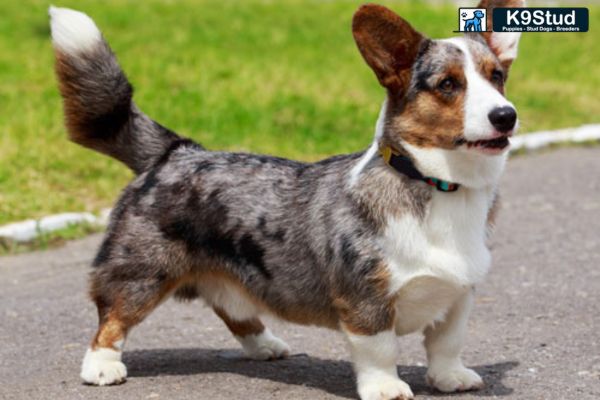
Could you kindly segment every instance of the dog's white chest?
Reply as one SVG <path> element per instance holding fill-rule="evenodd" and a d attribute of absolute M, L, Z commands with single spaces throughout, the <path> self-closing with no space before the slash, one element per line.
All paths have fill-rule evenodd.
<path fill-rule="evenodd" d="M 424 218 L 420 218 L 413 215 L 405 215 L 389 222 L 382 243 L 391 274 L 390 290 L 397 295 L 396 309 L 397 313 L 396 329 L 399 334 L 408 333 L 422 328 L 444 314 L 457 298 L 472 286 L 483 279 L 490 265 L 490 253 L 485 243 L 487 215 L 492 198 L 491 190 L 467 190 L 463 189 L 453 193 L 435 192 Z"/>

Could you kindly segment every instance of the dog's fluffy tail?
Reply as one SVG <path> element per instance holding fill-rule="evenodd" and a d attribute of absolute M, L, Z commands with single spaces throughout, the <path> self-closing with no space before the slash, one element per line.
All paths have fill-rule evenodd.
<path fill-rule="evenodd" d="M 92 19 L 85 14 L 71 9 L 50 7 L 49 11 L 53 45 L 55 50 L 56 62 L 56 69 L 60 90 L 64 100 L 65 121 L 71 140 L 79 144 L 111 156 L 123 162 L 138 174 L 144 171 L 154 164 L 173 142 L 179 139 L 176 134 L 152 120 L 138 109 L 132 100 L 133 89 L 119 65 L 115 56 Z"/>

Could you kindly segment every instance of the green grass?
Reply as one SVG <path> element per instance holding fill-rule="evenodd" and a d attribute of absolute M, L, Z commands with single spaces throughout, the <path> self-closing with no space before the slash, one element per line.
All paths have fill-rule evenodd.
<path fill-rule="evenodd" d="M 205 1 L 111 0 L 107 1 L 57 1 L 55 5 L 76 7 L 90 14 L 100 26 L 136 88 L 135 100 L 147 113 L 165 125 L 212 148 L 260 152 L 307 160 L 365 148 L 370 142 L 376 116 L 384 93 L 356 51 L 350 31 L 351 17 L 360 1 Z M 110 204 L 132 175 L 119 163 L 68 142 L 62 122 L 61 104 L 52 68 L 53 62 L 46 12 L 47 2 L 34 1 L 4 2 L 0 31 L 0 224 L 66 210 L 95 211 Z M 589 34 L 524 34 L 519 60 L 515 63 L 507 91 L 520 110 L 523 131 L 558 128 L 599 121 L 600 109 L 600 75 L 595 27 L 600 26 L 600 9 L 592 8 Z M 456 9 L 451 6 L 433 8 L 414 1 L 385 2 L 431 37 L 447 37 L 456 27 Z"/>

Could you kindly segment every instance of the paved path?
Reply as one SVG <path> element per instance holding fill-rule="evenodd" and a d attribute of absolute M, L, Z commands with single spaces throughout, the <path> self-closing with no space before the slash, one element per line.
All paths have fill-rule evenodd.
<path fill-rule="evenodd" d="M 251 362 L 243 359 L 236 343 L 212 312 L 199 303 L 181 304 L 168 301 L 131 334 L 124 357 L 130 372 L 128 383 L 115 387 L 98 388 L 82 385 L 78 377 L 79 363 L 96 324 L 95 310 L 86 298 L 86 276 L 88 265 L 101 237 L 93 236 L 56 250 L 0 259 L 0 399 L 356 399 L 351 368 L 342 338 L 337 332 L 272 322 L 272 329 L 289 343 L 296 353 L 288 360 L 272 362 Z M 600 392 L 600 148 L 566 148 L 556 151 L 512 158 L 502 186 L 504 204 L 493 245 L 494 266 L 487 282 L 479 288 L 465 359 L 482 374 L 487 384 L 486 390 L 451 397 L 455 399 L 493 398 L 512 399 L 599 399 Z M 418 334 L 401 339 L 403 352 L 398 359 L 399 373 L 413 388 L 419 398 L 447 398 L 429 390 L 424 383 L 424 358 Z"/>

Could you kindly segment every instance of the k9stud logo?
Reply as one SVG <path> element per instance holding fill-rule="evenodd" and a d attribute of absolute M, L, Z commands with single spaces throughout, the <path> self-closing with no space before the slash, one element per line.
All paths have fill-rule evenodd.
<path fill-rule="evenodd" d="M 498 32 L 587 32 L 589 27 L 589 13 L 587 8 L 496 8 L 493 12 L 493 31 Z"/>

